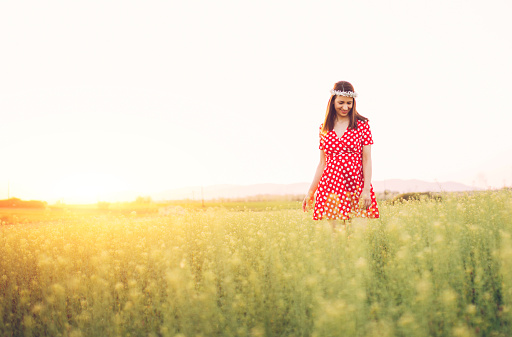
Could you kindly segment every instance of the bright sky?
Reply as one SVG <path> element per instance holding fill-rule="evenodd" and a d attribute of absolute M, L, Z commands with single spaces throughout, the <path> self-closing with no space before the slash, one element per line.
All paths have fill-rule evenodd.
<path fill-rule="evenodd" d="M 396 179 L 449 180 L 486 187 L 512 186 L 512 110 L 510 102 L 512 82 L 511 2 L 506 0 L 352 1 L 227 1 L 13 1 L 0 3 L 0 155 L 0 199 L 6 198 L 8 183 L 11 197 L 71 202 L 96 202 L 113 193 L 133 189 L 143 195 L 179 187 L 220 184 L 287 183 L 311 181 L 318 161 L 318 128 L 324 116 L 330 89 L 337 80 L 348 80 L 356 87 L 358 112 L 369 118 L 375 143 L 372 147 L 373 180 Z"/>

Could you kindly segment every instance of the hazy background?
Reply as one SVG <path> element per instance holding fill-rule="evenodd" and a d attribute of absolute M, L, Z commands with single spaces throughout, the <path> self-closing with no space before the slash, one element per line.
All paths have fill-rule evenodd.
<path fill-rule="evenodd" d="M 330 90 L 335 81 L 348 80 L 356 87 L 358 112 L 369 118 L 375 143 L 372 148 L 373 180 L 395 179 L 450 180 L 482 187 L 512 186 L 512 144 L 511 139 L 512 45 L 509 1 L 457 1 L 453 0 L 407 1 L 217 1 L 21 1 L 0 3 L 0 198 L 6 198 L 8 181 L 12 198 L 95 202 L 116 191 L 135 190 L 143 194 L 192 185 L 310 182 L 318 161 L 318 128 L 323 119 Z"/>

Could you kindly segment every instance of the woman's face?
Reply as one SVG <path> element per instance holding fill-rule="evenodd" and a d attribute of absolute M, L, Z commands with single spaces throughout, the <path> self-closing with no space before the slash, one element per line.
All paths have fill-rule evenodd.
<path fill-rule="evenodd" d="M 334 107 L 336 111 L 338 117 L 344 117 L 348 116 L 349 113 L 352 108 L 353 104 L 353 97 L 337 96 L 336 97 L 334 101 Z"/>

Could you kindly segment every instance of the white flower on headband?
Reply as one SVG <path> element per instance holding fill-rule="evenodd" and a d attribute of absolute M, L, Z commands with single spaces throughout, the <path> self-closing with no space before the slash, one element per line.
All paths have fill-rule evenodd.
<path fill-rule="evenodd" d="M 331 92 L 331 95 L 335 95 L 349 97 L 353 97 L 353 98 L 357 97 L 357 93 L 355 92 L 349 91 L 345 91 L 335 90 L 333 89 L 329 92 Z"/>

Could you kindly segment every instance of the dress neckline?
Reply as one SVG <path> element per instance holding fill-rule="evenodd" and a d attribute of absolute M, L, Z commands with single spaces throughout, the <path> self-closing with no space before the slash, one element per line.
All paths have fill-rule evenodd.
<path fill-rule="evenodd" d="M 337 133 L 333 128 L 332 132 L 334 132 L 335 136 L 338 140 L 341 140 L 344 136 L 349 128 L 347 127 L 343 133 L 341 137 L 340 136 L 339 138 Z"/>

